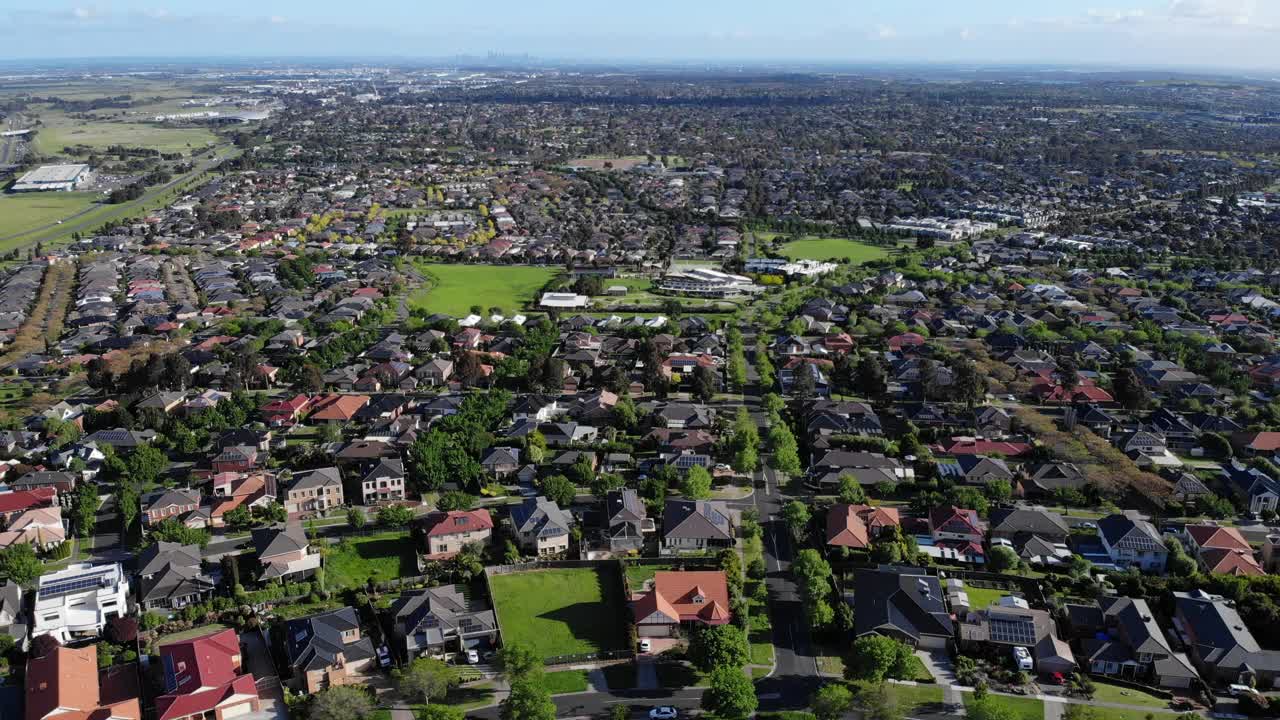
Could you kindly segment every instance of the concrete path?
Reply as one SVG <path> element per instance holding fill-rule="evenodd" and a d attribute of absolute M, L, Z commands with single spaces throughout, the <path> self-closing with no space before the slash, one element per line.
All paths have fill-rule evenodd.
<path fill-rule="evenodd" d="M 1066 700 L 1055 696 L 1043 696 L 1044 712 L 1044 720 L 1061 720 L 1065 712 L 1067 704 Z"/>

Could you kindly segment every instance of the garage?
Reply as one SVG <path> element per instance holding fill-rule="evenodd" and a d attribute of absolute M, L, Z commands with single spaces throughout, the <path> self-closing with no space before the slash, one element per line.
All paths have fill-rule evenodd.
<path fill-rule="evenodd" d="M 252 712 L 252 702 L 244 702 L 239 704 L 226 707 L 222 709 L 221 716 L 224 720 L 228 718 L 243 716 Z"/>

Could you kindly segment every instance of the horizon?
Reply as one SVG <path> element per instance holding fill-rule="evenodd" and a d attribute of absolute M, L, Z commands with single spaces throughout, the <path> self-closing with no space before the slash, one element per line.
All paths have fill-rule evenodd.
<path fill-rule="evenodd" d="M 1280 72 L 1280 59 L 1273 50 L 1280 38 L 1280 7 L 1253 0 L 1132 0 L 1084 9 L 1067 0 L 1048 0 L 1029 9 L 1012 0 L 940 5 L 927 1 L 838 3 L 833 0 L 798 0 L 784 8 L 744 5 L 712 0 L 690 7 L 665 0 L 603 9 L 575 0 L 534 8 L 511 0 L 495 0 L 480 15 L 463 6 L 422 8 L 399 0 L 374 0 L 355 11 L 342 3 L 278 0 L 267 13 L 248 0 L 229 0 L 212 13 L 190 0 L 123 0 L 107 5 L 59 0 L 38 3 L 16 0 L 24 4 L 0 12 L 0 42 L 4 42 L 0 65 L 87 62 L 228 61 L 262 59 L 423 62 L 499 55 L 562 65 L 863 66 L 998 66 L 1211 72 Z"/>

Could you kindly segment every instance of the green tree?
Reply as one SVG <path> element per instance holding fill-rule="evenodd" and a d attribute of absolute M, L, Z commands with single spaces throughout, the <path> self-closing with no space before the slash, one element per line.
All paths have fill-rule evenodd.
<path fill-rule="evenodd" d="M 352 507 L 348 509 L 346 516 L 348 524 L 354 528 L 359 529 L 364 527 L 367 523 L 367 517 L 364 511 L 359 508 Z"/>
<path fill-rule="evenodd" d="M 981 700 L 976 700 L 966 708 L 966 715 L 969 720 L 1017 720 L 1017 714 L 1007 706 L 989 696 Z"/>
<path fill-rule="evenodd" d="M 390 528 L 397 528 L 404 527 L 413 521 L 415 516 L 412 510 L 408 507 L 397 505 L 388 505 L 379 509 L 376 517 L 378 525 Z"/>
<path fill-rule="evenodd" d="M 436 704 L 423 707 L 419 709 L 416 716 L 417 720 L 464 720 L 465 714 L 462 709 L 446 705 L 442 705 Z"/>
<path fill-rule="evenodd" d="M 639 421 L 639 414 L 634 400 L 627 395 L 623 395 L 618 400 L 611 412 L 614 425 L 624 432 L 630 432 L 635 429 Z"/>
<path fill-rule="evenodd" d="M 249 508 L 244 505 L 240 505 L 225 513 L 223 519 L 228 528 L 239 531 L 247 529 L 253 525 L 253 516 Z"/>
<path fill-rule="evenodd" d="M 7 548 L 0 550 L 0 577 L 10 580 L 23 587 L 30 587 L 42 572 L 42 566 L 33 548 L 28 544 L 15 544 Z"/>
<path fill-rule="evenodd" d="M 704 403 L 709 402 L 713 397 L 717 388 L 717 383 L 715 373 L 712 369 L 700 365 L 694 369 L 693 378 L 693 392 L 694 396 Z"/>
<path fill-rule="evenodd" d="M 168 460 L 164 453 L 148 444 L 135 449 L 125 461 L 129 476 L 135 483 L 145 486 L 155 483 L 168 466 Z"/>
<path fill-rule="evenodd" d="M 562 508 L 566 508 L 573 503 L 577 493 L 576 487 L 565 475 L 553 475 L 540 480 L 540 490 L 548 499 L 553 501 Z"/>
<path fill-rule="evenodd" d="M 331 687 L 316 694 L 310 704 L 309 720 L 364 720 L 372 715 L 375 706 L 362 686 L 342 685 Z"/>
<path fill-rule="evenodd" d="M 475 506 L 475 497 L 468 493 L 456 490 L 449 490 L 438 497 L 436 504 L 437 509 L 442 511 L 461 510 L 468 510 Z"/>
<path fill-rule="evenodd" d="M 868 498 L 864 488 L 852 474 L 842 474 L 838 480 L 838 497 L 840 502 L 846 504 L 865 504 Z"/>
<path fill-rule="evenodd" d="M 988 565 L 987 569 L 991 572 L 998 573 L 1006 573 L 1018 567 L 1020 560 L 1017 554 L 1012 548 L 1004 546 L 996 546 L 991 549 L 987 561 Z"/>
<path fill-rule="evenodd" d="M 725 720 L 739 720 L 749 717 L 756 710 L 758 703 L 754 686 L 739 667 L 720 666 L 714 669 L 709 676 L 709 686 L 703 695 L 701 704 L 703 709 Z"/>
<path fill-rule="evenodd" d="M 77 535 L 82 538 L 88 538 L 94 533 L 99 502 L 97 486 L 91 483 L 82 483 L 76 488 L 72 499 L 71 516 L 74 521 Z"/>
<path fill-rule="evenodd" d="M 682 482 L 681 487 L 682 494 L 689 499 L 696 500 L 707 499 L 711 496 L 712 481 L 709 472 L 701 466 L 693 466 L 688 469 Z"/>
<path fill-rule="evenodd" d="M 799 542 L 806 534 L 812 517 L 808 506 L 799 500 L 791 500 L 783 506 L 781 514 L 793 537 Z"/>
<path fill-rule="evenodd" d="M 909 669 L 912 658 L 912 650 L 903 643 L 890 637 L 877 635 L 864 635 L 854 640 L 845 664 L 846 679 L 867 681 L 878 683 L 886 678 L 905 675 Z"/>
<path fill-rule="evenodd" d="M 450 688 L 459 682 L 459 673 L 454 667 L 434 658 L 420 658 L 413 661 L 405 667 L 394 672 L 393 677 L 396 686 L 403 695 L 418 703 L 426 704 L 444 696 Z"/>
<path fill-rule="evenodd" d="M 154 541 L 172 542 L 187 545 L 197 545 L 202 549 L 209 544 L 211 536 L 209 531 L 205 529 L 188 527 L 176 519 L 170 518 L 152 527 L 148 538 Z"/>
<path fill-rule="evenodd" d="M 531 675 L 541 673 L 543 665 L 542 661 L 530 647 L 514 643 L 505 646 L 498 652 L 497 663 L 509 682 Z"/>
<path fill-rule="evenodd" d="M 830 683 L 819 688 L 811 698 L 810 703 L 811 709 L 818 720 L 838 720 L 853 706 L 853 694 L 845 685 L 837 683 Z"/>
<path fill-rule="evenodd" d="M 540 677 L 523 676 L 511 683 L 509 696 L 503 700 L 500 707 L 500 720 L 555 720 L 557 710 L 549 691 L 544 686 Z"/>
<path fill-rule="evenodd" d="M 694 632 L 689 647 L 689 659 L 693 664 L 704 672 L 709 672 L 720 666 L 739 668 L 745 666 L 749 659 L 747 639 L 742 629 L 730 624 L 715 626 L 703 626 Z"/>

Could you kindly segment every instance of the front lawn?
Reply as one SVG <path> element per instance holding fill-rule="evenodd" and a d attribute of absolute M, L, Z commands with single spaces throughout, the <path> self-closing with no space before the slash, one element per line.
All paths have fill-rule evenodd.
<path fill-rule="evenodd" d="M 589 687 L 586 670 L 565 670 L 563 671 L 549 672 L 544 674 L 544 684 L 547 690 L 553 695 L 558 694 L 580 692 L 586 691 Z"/>
<path fill-rule="evenodd" d="M 676 569 L 675 565 L 667 563 L 649 564 L 625 563 L 625 573 L 629 589 L 633 593 L 642 591 L 646 582 L 653 579 L 657 571 L 668 571 Z"/>
<path fill-rule="evenodd" d="M 1004 695 L 988 694 L 987 699 L 995 705 L 1003 708 L 1009 711 L 1015 720 L 1044 720 L 1044 701 L 1035 698 L 1019 697 Z M 971 707 L 975 701 L 973 693 L 963 693 L 965 707 Z"/>
<path fill-rule="evenodd" d="M 331 590 L 364 586 L 372 576 L 377 583 L 404 576 L 415 576 L 419 574 L 415 549 L 408 531 L 392 531 L 359 537 L 347 537 L 340 543 L 330 546 L 330 552 L 325 559 L 326 575 L 326 587 Z"/>
<path fill-rule="evenodd" d="M 905 677 L 899 679 L 925 683 L 934 683 L 935 679 L 918 656 L 912 655 L 909 662 L 910 670 Z"/>
<path fill-rule="evenodd" d="M 609 568 L 565 568 L 494 575 L 490 579 L 494 605 L 502 632 L 504 645 L 519 644 L 527 646 L 544 658 L 627 649 L 625 630 L 627 619 L 619 579 Z"/>
<path fill-rule="evenodd" d="M 908 685 L 896 683 L 886 683 L 885 686 L 897 702 L 901 710 L 908 713 L 922 706 L 931 705 L 941 705 L 944 701 L 945 697 L 943 688 L 935 684 L 915 685 Z M 1039 720 L 1043 720 L 1042 716 Z"/>
<path fill-rule="evenodd" d="M 498 307 L 509 317 L 536 301 L 536 294 L 560 272 L 558 268 L 427 263 L 415 263 L 414 268 L 429 278 L 429 286 L 413 293 L 409 300 L 410 307 L 423 309 L 432 313 L 442 313 L 458 318 L 467 317 L 473 305 L 480 305 L 487 314 L 489 308 Z"/>
<path fill-rule="evenodd" d="M 1094 680 L 1094 687 L 1095 691 L 1092 699 L 1096 701 L 1163 709 L 1169 709 L 1169 700 L 1155 695 L 1138 690 Z"/>

